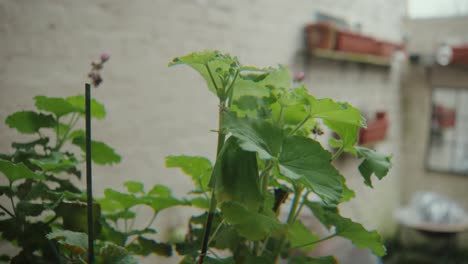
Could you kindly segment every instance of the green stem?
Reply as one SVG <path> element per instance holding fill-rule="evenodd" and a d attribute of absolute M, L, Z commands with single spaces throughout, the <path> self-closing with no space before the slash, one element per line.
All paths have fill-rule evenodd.
<path fill-rule="evenodd" d="M 10 199 L 13 211 L 13 213 L 16 217 L 17 214 L 16 209 L 13 198 L 12 196 L 9 197 Z M 12 184 L 10 181 L 10 190 L 14 189 L 12 188 Z"/>
<path fill-rule="evenodd" d="M 215 211 L 216 211 L 217 205 L 216 196 L 214 188 L 212 188 L 212 192 L 210 201 L 210 205 L 207 218 L 205 225 L 205 229 L 203 238 L 202 243 L 201 251 L 198 259 L 197 264 L 203 264 L 204 258 L 206 255 L 208 249 L 210 233 L 211 228 Z M 225 100 L 220 100 L 219 113 L 218 131 L 217 154 L 217 158 L 221 150 L 224 145 L 226 135 L 222 126 L 223 124 L 223 113 L 225 108 L 225 104 L 226 104 Z M 208 70 L 210 68 L 207 66 Z"/>
<path fill-rule="evenodd" d="M 295 216 L 299 205 L 300 197 L 301 199 L 302 188 L 297 188 L 294 195 L 293 202 L 292 206 L 291 206 L 289 214 L 287 219 L 287 223 L 288 225 L 292 225 L 293 224 L 295 220 Z"/>
<path fill-rule="evenodd" d="M 306 192 L 303 196 L 302 202 L 300 204 L 299 209 L 298 209 L 294 218 L 296 220 L 297 218 L 300 214 L 304 205 L 307 200 L 308 194 L 309 196 L 310 191 L 306 191 Z"/>
<path fill-rule="evenodd" d="M 301 199 L 302 188 L 296 186 L 295 188 L 295 192 L 292 205 L 291 206 L 290 211 L 288 215 L 287 222 L 288 226 L 291 226 L 294 222 L 297 209 L 299 205 L 300 197 Z M 275 264 L 278 259 L 283 247 L 284 247 L 286 241 L 286 237 L 284 234 L 281 238 L 279 245 L 276 250 L 274 255 L 275 257 Z"/>
<path fill-rule="evenodd" d="M 294 130 L 290 132 L 288 136 L 291 136 L 295 134 L 305 123 L 309 120 L 311 116 L 309 115 L 307 115 L 305 119 L 300 122 L 294 129 Z"/>
<path fill-rule="evenodd" d="M 60 140 L 57 147 L 56 148 L 57 150 L 60 149 L 66 140 L 69 134 L 72 129 L 76 124 L 79 119 L 79 114 L 77 113 L 73 113 L 72 117 L 71 117 L 69 122 L 68 124 L 68 128 L 66 132 L 65 132 L 63 136 Z"/>
<path fill-rule="evenodd" d="M 211 80 L 218 94 L 219 97 L 219 90 L 213 76 L 209 66 L 207 62 L 205 65 L 205 66 L 209 74 Z"/>
<path fill-rule="evenodd" d="M 60 136 L 59 138 L 60 132 L 60 118 L 61 117 L 57 116 L 56 133 L 56 144 L 55 149 L 58 149 L 59 144 L 60 140 Z"/>
<path fill-rule="evenodd" d="M 280 105 L 280 110 L 277 122 L 282 128 L 283 122 L 284 110 L 284 106 L 282 105 Z"/>
<path fill-rule="evenodd" d="M 334 160 L 340 156 L 343 152 L 343 147 L 340 147 L 333 155 L 331 160 L 333 161 Z"/>
<path fill-rule="evenodd" d="M 211 236 L 208 242 L 208 246 L 210 244 L 215 237 L 218 232 L 224 223 L 224 218 L 217 227 Z"/>
<path fill-rule="evenodd" d="M 267 161 L 265 169 L 261 172 L 259 176 L 261 180 L 262 186 L 262 192 L 265 196 L 268 190 L 269 176 L 271 170 L 273 166 L 273 163 L 269 161 Z"/>
<path fill-rule="evenodd" d="M 235 75 L 231 83 L 230 84 L 229 88 L 227 89 L 228 101 L 228 107 L 231 107 L 233 99 L 234 90 L 233 88 L 235 81 L 236 81 L 240 71 L 238 70 L 237 70 Z"/>
<path fill-rule="evenodd" d="M 2 209 L 9 215 L 13 218 L 15 218 L 15 215 L 12 213 L 2 205 L 0 203 L 0 208 Z"/>
<path fill-rule="evenodd" d="M 318 240 L 303 244 L 293 247 L 293 249 L 295 249 L 311 245 L 319 243 L 325 241 L 334 237 L 338 235 L 336 233 L 331 235 L 330 235 Z"/>

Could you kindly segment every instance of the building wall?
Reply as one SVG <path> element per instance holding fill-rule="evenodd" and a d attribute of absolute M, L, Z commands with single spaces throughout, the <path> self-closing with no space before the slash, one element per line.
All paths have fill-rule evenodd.
<path fill-rule="evenodd" d="M 172 186 L 180 196 L 190 189 L 187 178 L 176 171 L 164 168 L 164 157 L 171 154 L 205 155 L 213 159 L 215 151 L 215 134 L 209 130 L 216 128 L 217 103 L 204 86 L 204 82 L 191 70 L 185 67 L 167 68 L 167 62 L 176 56 L 203 49 L 219 49 L 239 56 L 243 63 L 261 66 L 284 64 L 296 71 L 305 70 L 307 75 L 306 83 L 317 97 L 329 97 L 352 102 L 370 116 L 377 110 L 387 110 L 392 121 L 388 139 L 375 147 L 380 151 L 393 153 L 395 166 L 387 179 L 375 184 L 375 191 L 364 188 L 356 167 L 358 163 L 350 158 L 337 162 L 350 183 L 358 192 L 358 198 L 343 206 L 343 212 L 371 228 L 377 228 L 389 234 L 394 226 L 391 215 L 399 200 L 400 153 L 399 71 L 397 66 L 389 69 L 321 61 L 314 61 L 304 64 L 301 56 L 303 25 L 312 20 L 314 12 L 320 11 L 344 18 L 353 24 L 360 24 L 363 33 L 397 42 L 402 40 L 402 19 L 405 13 L 405 1 L 362 0 L 350 1 L 279 1 L 257 0 L 227 1 L 201 0 L 170 0 L 129 2 L 124 0 L 66 1 L 0 0 L 0 120 L 15 110 L 32 108 L 34 95 L 65 96 L 81 93 L 89 62 L 105 49 L 113 54 L 103 73 L 105 83 L 92 94 L 106 105 L 108 114 L 104 121 L 94 122 L 93 137 L 110 143 L 123 157 L 122 164 L 110 167 L 95 167 L 95 192 L 98 197 L 105 188 L 122 189 L 122 183 L 127 180 L 143 181 L 149 186 L 157 183 Z M 161 227 L 185 226 L 187 213 L 176 209 L 161 214 L 157 224 Z M 9 151 L 11 141 L 20 138 L 14 131 L 0 124 L 0 148 L 2 152 Z M 168 233 L 161 230 L 163 237 Z"/>
<path fill-rule="evenodd" d="M 452 199 L 457 202 L 466 209 L 468 209 L 468 200 L 465 195 L 468 187 L 468 178 L 464 176 L 436 172 L 427 170 L 425 166 L 425 156 L 428 148 L 430 123 L 432 89 L 436 87 L 468 88 L 468 79 L 466 75 L 466 67 L 460 67 L 448 66 L 444 67 L 426 63 L 431 60 L 424 59 L 420 64 L 409 67 L 402 86 L 402 101 L 403 123 L 402 152 L 404 156 L 402 165 L 404 173 L 404 183 L 402 187 L 403 194 L 402 199 L 403 203 L 407 203 L 416 191 L 431 191 L 439 193 Z M 435 55 L 434 51 L 438 44 L 445 41 L 456 44 L 468 43 L 468 17 L 456 17 L 454 18 L 420 19 L 407 21 L 407 27 L 409 38 L 409 45 L 411 52 L 421 55 L 427 59 Z M 468 245 L 468 236 L 464 235 L 462 239 L 465 245 Z M 422 30 L 426 28 L 432 30 Z"/>

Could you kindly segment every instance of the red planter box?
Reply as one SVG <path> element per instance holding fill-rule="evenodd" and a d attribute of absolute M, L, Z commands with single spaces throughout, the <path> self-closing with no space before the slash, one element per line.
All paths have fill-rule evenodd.
<path fill-rule="evenodd" d="M 435 116 L 438 124 L 440 128 L 452 128 L 455 126 L 456 114 L 454 109 L 447 108 L 439 105 L 438 104 L 435 108 Z"/>
<path fill-rule="evenodd" d="M 396 44 L 388 42 L 382 41 L 377 41 L 376 46 L 376 55 L 388 58 L 391 58 L 394 52 L 398 51 L 399 50 L 403 50 L 403 46 L 401 45 Z"/>
<path fill-rule="evenodd" d="M 387 132 L 389 125 L 389 121 L 386 112 L 376 112 L 376 119 L 368 121 L 366 129 L 360 129 L 359 133 L 359 137 L 358 144 L 367 144 L 386 139 Z"/>
<path fill-rule="evenodd" d="M 452 56 L 451 63 L 454 64 L 468 64 L 468 45 L 466 45 L 464 46 L 452 47 Z"/>
<path fill-rule="evenodd" d="M 353 53 L 366 54 L 376 54 L 378 49 L 377 45 L 377 41 L 372 38 L 364 36 L 359 34 L 348 32 L 343 31 L 339 31 L 337 34 L 337 50 L 340 51 Z"/>
<path fill-rule="evenodd" d="M 305 31 L 306 43 L 308 50 L 313 50 L 318 48 L 321 49 L 333 50 L 336 45 L 336 29 L 332 25 L 325 23 L 318 23 L 314 24 L 310 24 L 305 27 Z"/>

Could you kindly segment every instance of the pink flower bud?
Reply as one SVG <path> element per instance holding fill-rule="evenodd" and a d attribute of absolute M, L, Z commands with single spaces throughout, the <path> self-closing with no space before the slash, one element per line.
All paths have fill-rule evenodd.
<path fill-rule="evenodd" d="M 305 73 L 301 71 L 301 72 L 296 73 L 293 78 L 295 82 L 300 82 L 304 80 L 305 78 Z"/>
<path fill-rule="evenodd" d="M 100 56 L 100 58 L 102 62 L 107 62 L 105 61 L 109 60 L 110 56 L 110 53 L 106 52 L 103 52 Z"/>

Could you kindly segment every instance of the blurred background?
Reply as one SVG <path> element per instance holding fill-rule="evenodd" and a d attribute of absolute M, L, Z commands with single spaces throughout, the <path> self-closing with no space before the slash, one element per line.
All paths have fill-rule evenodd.
<path fill-rule="evenodd" d="M 442 220 L 428 227 L 398 210 L 421 201 L 413 198 L 416 192 L 434 192 L 462 208 L 468 208 L 468 140 L 465 136 L 468 124 L 468 0 L 351 0 L 278 1 L 264 0 L 154 0 L 126 1 L 122 0 L 66 1 L 0 0 L 0 120 L 15 111 L 32 109 L 34 95 L 67 96 L 82 93 L 90 61 L 106 50 L 112 55 L 103 72 L 104 83 L 92 94 L 107 107 L 107 119 L 94 123 L 93 138 L 105 140 L 124 158 L 119 165 L 94 167 L 95 196 L 101 196 L 105 188 L 123 189 L 122 183 L 128 180 L 141 181 L 151 186 L 157 183 L 171 186 L 180 197 L 192 188 L 189 179 L 176 170 L 165 169 L 164 158 L 172 154 L 202 155 L 215 159 L 216 134 L 209 131 L 217 127 L 217 100 L 208 91 L 203 80 L 189 67 L 168 68 L 167 64 L 172 58 L 195 51 L 216 49 L 238 56 L 243 64 L 264 67 L 280 64 L 288 66 L 293 73 L 304 72 L 304 83 L 317 98 L 327 97 L 348 102 L 360 109 L 368 121 L 368 130 L 361 131 L 360 144 L 372 147 L 380 152 L 393 154 L 393 168 L 385 179 L 374 184 L 374 189 L 365 187 L 357 169 L 359 162 L 352 158 L 342 157 L 336 163 L 352 189 L 356 190 L 357 198 L 341 206 L 341 212 L 371 229 L 377 229 L 388 243 L 390 256 L 388 260 L 416 244 L 431 241 L 434 236 L 426 236 L 417 230 L 432 234 L 451 223 Z M 335 253 L 345 263 L 378 263 L 344 240 L 333 239 L 316 249 L 315 254 Z M 185 230 L 191 211 L 172 209 L 162 213 L 157 222 L 158 237 L 165 240 L 176 230 Z M 0 127 L 0 151 L 9 152 L 11 141 L 19 139 L 18 134 L 2 123 Z M 463 235 L 464 225 L 443 233 L 460 248 L 468 247 L 468 236 Z M 176 263 L 176 259 L 149 257 L 141 263 Z M 310 228 L 318 228 L 312 216 L 304 215 Z M 444 242 L 444 235 L 435 239 Z"/>

